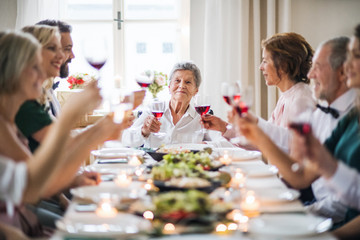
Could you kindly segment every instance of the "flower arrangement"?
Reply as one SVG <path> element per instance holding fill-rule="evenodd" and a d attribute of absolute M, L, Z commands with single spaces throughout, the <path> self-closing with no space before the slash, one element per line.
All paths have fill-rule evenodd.
<path fill-rule="evenodd" d="M 168 85 L 167 80 L 168 82 L 168 76 L 165 74 L 161 72 L 154 71 L 153 73 L 154 79 L 153 83 L 151 85 L 150 84 L 148 88 L 154 98 L 156 98 L 158 93 L 164 89 L 164 87 Z M 145 73 L 147 76 L 151 76 L 151 72 L 150 70 Z"/>
<path fill-rule="evenodd" d="M 77 74 L 72 74 L 72 75 L 68 77 L 67 81 L 70 85 L 69 86 L 70 89 L 81 89 L 85 87 L 88 83 L 92 81 L 96 81 L 95 77 L 90 75 L 86 73 L 75 73 Z"/>

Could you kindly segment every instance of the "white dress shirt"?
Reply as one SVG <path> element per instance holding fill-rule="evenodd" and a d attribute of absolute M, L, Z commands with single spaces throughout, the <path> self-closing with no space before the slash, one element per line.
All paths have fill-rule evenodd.
<path fill-rule="evenodd" d="M 169 102 L 167 101 L 164 113 L 160 120 L 161 124 L 159 133 L 166 133 L 165 136 L 157 136 L 152 132 L 148 137 L 144 137 L 141 132 L 142 127 L 145 120 L 148 115 L 153 115 L 149 109 L 144 110 L 139 118 L 134 123 L 131 128 L 124 130 L 122 137 L 122 142 L 125 146 L 138 147 L 144 144 L 144 147 L 156 148 L 163 144 L 188 143 L 199 143 L 205 140 L 210 140 L 221 139 L 221 135 L 219 132 L 209 131 L 205 136 L 202 130 L 202 126 L 200 123 L 200 115 L 195 110 L 194 106 L 190 104 L 187 110 L 180 120 L 174 126 L 173 120 L 169 106 Z"/>
<path fill-rule="evenodd" d="M 325 181 L 328 185 L 339 198 L 342 203 L 353 208 L 360 210 L 360 174 L 355 169 L 351 168 L 345 164 L 341 161 L 338 162 L 338 167 L 334 175 L 329 179 Z"/>
<path fill-rule="evenodd" d="M 22 202 L 23 193 L 27 183 L 27 166 L 25 162 L 20 162 L 18 163 L 4 156 L 0 156 L 0 201 L 5 201 L 8 215 L 12 216 L 14 209 L 14 205 L 18 205 Z"/>
<path fill-rule="evenodd" d="M 325 113 L 317 108 L 313 114 L 312 121 L 312 129 L 315 136 L 323 143 L 330 136 L 332 132 L 336 127 L 338 123 L 354 106 L 357 94 L 355 89 L 350 89 L 330 104 L 330 108 L 331 107 L 339 111 L 339 117 L 335 118 L 330 114 Z M 340 199 L 335 195 L 331 193 L 329 194 L 331 191 L 326 183 L 326 181 L 322 176 L 312 183 L 312 188 L 315 198 L 318 200 L 308 207 L 312 211 L 314 211 L 323 215 L 324 216 L 330 217 L 336 222 L 341 221 L 344 217 L 347 209 L 344 205 L 340 203 Z"/>

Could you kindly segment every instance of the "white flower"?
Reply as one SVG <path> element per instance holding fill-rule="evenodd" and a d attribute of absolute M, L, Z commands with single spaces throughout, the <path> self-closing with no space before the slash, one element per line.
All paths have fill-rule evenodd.
<path fill-rule="evenodd" d="M 166 82 L 165 78 L 162 76 L 157 76 L 155 80 L 156 83 L 160 86 L 164 86 Z"/>

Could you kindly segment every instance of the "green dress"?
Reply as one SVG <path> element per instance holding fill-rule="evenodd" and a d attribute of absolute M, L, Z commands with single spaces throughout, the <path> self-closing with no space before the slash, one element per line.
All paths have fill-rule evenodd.
<path fill-rule="evenodd" d="M 32 135 L 43 128 L 49 125 L 53 122 L 51 118 L 44 105 L 40 105 L 36 100 L 31 100 L 25 102 L 20 108 L 15 118 L 16 125 L 19 129 L 29 141 L 29 146 L 32 152 L 39 146 L 39 142 L 32 138 Z"/>
<path fill-rule="evenodd" d="M 340 121 L 330 137 L 326 140 L 325 145 L 329 151 L 333 154 L 334 157 L 340 161 L 343 161 L 347 165 L 353 168 L 356 168 L 360 173 L 360 130 L 359 119 L 360 115 L 358 109 L 353 109 Z M 360 212 L 349 207 L 345 217 L 344 223 L 345 223 L 356 217 Z"/>

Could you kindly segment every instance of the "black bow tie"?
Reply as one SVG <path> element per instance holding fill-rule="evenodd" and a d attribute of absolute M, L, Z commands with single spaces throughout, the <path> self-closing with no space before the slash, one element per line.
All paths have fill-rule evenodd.
<path fill-rule="evenodd" d="M 54 91 L 57 87 L 58 88 L 60 81 L 59 81 L 55 83 L 54 82 L 52 88 Z"/>
<path fill-rule="evenodd" d="M 330 113 L 334 118 L 338 118 L 339 116 L 339 112 L 335 109 L 328 106 L 329 107 L 325 107 L 318 104 L 316 104 L 316 107 L 320 109 L 321 110 L 326 113 Z"/>

